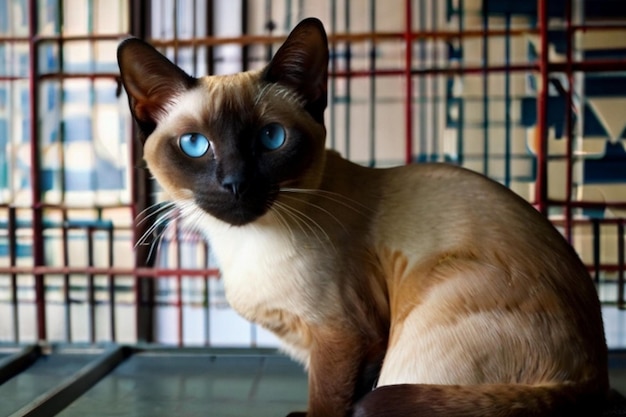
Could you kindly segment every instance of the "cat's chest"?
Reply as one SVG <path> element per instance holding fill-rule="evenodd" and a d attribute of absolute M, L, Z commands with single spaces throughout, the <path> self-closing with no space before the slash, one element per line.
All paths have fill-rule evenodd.
<path fill-rule="evenodd" d="M 257 322 L 269 312 L 284 310 L 302 316 L 314 318 L 317 303 L 321 297 L 332 296 L 333 291 L 327 286 L 328 291 L 320 292 L 317 285 L 306 285 L 320 280 L 320 268 L 323 264 L 319 249 L 293 239 L 293 236 L 270 229 L 252 228 L 232 228 L 218 233 L 214 233 L 209 237 L 221 268 L 227 298 L 232 307 L 246 318 Z"/>

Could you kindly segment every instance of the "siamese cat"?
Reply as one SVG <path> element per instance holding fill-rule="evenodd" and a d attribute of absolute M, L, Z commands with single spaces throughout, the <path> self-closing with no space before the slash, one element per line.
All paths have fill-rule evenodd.
<path fill-rule="evenodd" d="M 309 376 L 308 412 L 291 414 L 311 417 L 368 416 L 532 416 L 576 415 L 599 408 L 608 390 L 607 351 L 599 301 L 592 281 L 579 257 L 547 219 L 507 188 L 474 172 L 446 164 L 421 164 L 384 169 L 362 167 L 325 148 L 324 112 L 327 105 L 328 43 L 322 23 L 312 18 L 300 22 L 264 69 L 230 75 L 193 78 L 140 39 L 127 39 L 119 45 L 118 60 L 131 111 L 143 139 L 145 160 L 152 174 L 175 203 L 187 224 L 207 237 L 219 261 L 228 301 L 239 314 L 275 333 L 284 343 L 284 350 L 307 367 Z"/>

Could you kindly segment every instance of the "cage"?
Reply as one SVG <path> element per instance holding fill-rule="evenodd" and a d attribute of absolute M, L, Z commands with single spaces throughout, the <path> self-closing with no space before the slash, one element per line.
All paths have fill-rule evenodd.
<path fill-rule="evenodd" d="M 355 162 L 374 167 L 425 162 L 455 163 L 489 176 L 517 192 L 552 220 L 586 263 L 603 301 L 608 342 L 615 349 L 626 345 L 620 310 L 624 305 L 626 179 L 626 10 L 619 0 L 539 0 L 535 2 L 476 0 L 206 0 L 115 0 L 0 0 L 0 344 L 8 349 L 22 348 L 8 363 L 25 365 L 51 353 L 65 354 L 78 346 L 91 349 L 114 345 L 101 356 L 77 359 L 77 369 L 90 366 L 93 384 L 130 356 L 159 357 L 201 348 L 243 348 L 258 355 L 262 363 L 282 363 L 272 353 L 278 342 L 270 333 L 242 319 L 228 307 L 211 248 L 201 238 L 179 227 L 176 214 L 144 167 L 124 93 L 119 86 L 115 51 L 120 40 L 130 35 L 146 39 L 193 76 L 228 73 L 263 67 L 295 23 L 307 16 L 319 16 L 328 30 L 331 50 L 329 100 L 326 116 L 329 146 Z M 69 382 L 63 386 L 72 402 L 78 388 Z"/>

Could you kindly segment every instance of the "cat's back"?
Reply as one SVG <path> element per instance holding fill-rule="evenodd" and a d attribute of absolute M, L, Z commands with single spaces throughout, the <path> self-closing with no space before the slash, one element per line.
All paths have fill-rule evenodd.
<path fill-rule="evenodd" d="M 379 191 L 379 208 L 375 228 L 380 241 L 405 245 L 422 251 L 449 250 L 456 246 L 471 245 L 476 251 L 485 250 L 492 245 L 518 247 L 528 245 L 530 250 L 539 243 L 552 246 L 556 249 L 567 251 L 565 243 L 545 217 L 520 197 L 502 185 L 484 176 L 469 170 L 448 164 L 428 163 L 380 170 L 380 174 L 384 179 Z"/>

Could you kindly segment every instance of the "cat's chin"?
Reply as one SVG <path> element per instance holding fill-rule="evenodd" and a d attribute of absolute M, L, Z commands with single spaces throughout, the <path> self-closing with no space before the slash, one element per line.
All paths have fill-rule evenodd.
<path fill-rule="evenodd" d="M 245 212 L 238 213 L 236 212 L 231 212 L 224 216 L 213 216 L 220 220 L 232 226 L 239 227 L 245 226 L 254 222 L 260 218 L 265 213 L 259 214 L 253 214 Z"/>
<path fill-rule="evenodd" d="M 218 208 L 212 207 L 207 207 L 202 204 L 197 202 L 198 207 L 207 214 L 230 226 L 241 227 L 252 223 L 256 221 L 266 213 L 267 209 L 256 209 L 241 207 L 243 206 L 234 205 L 225 210 L 222 206 Z"/>

